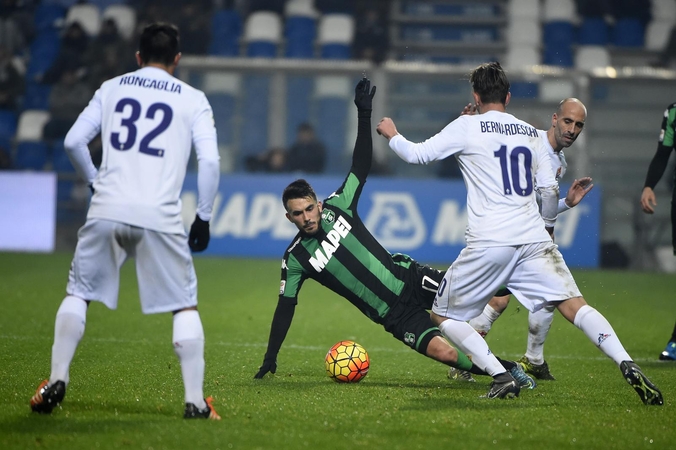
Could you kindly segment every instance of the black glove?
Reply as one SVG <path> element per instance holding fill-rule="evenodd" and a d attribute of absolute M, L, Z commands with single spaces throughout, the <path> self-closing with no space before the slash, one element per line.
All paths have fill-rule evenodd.
<path fill-rule="evenodd" d="M 275 375 L 277 367 L 276 362 L 275 360 L 271 360 L 265 359 L 257 374 L 253 377 L 256 379 L 261 379 L 269 372 Z"/>
<path fill-rule="evenodd" d="M 365 77 L 360 80 L 355 89 L 355 95 L 354 102 L 357 107 L 358 111 L 366 111 L 370 112 L 372 109 L 372 100 L 375 94 L 376 90 L 375 85 L 371 90 L 370 80 Z"/>
<path fill-rule="evenodd" d="M 193 252 L 200 252 L 206 249 L 210 239 L 209 222 L 202 220 L 197 214 L 195 220 L 193 223 L 190 230 L 188 243 L 190 248 Z"/>

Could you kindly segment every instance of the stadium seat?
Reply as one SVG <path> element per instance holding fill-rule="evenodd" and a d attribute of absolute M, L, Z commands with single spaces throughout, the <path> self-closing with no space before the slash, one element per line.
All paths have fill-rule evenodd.
<path fill-rule="evenodd" d="M 577 41 L 579 45 L 607 45 L 609 42 L 609 28 L 606 20 L 602 17 L 583 17 L 578 32 L 578 36 Z"/>
<path fill-rule="evenodd" d="M 30 46 L 30 58 L 27 69 L 26 76 L 29 81 L 38 75 L 42 74 L 51 66 L 58 56 L 61 44 L 59 34 L 56 28 L 42 30 L 34 39 Z"/>
<path fill-rule="evenodd" d="M 676 23 L 676 1 L 672 0 L 651 0 L 651 12 L 653 20 L 658 20 L 667 22 Z"/>
<path fill-rule="evenodd" d="M 210 55 L 223 56 L 238 56 L 240 52 L 239 41 L 242 34 L 242 22 L 240 14 L 234 10 L 219 10 L 212 15 L 211 26 L 211 40 L 208 52 Z"/>
<path fill-rule="evenodd" d="M 123 4 L 112 4 L 104 9 L 102 15 L 102 20 L 111 19 L 116 23 L 119 35 L 126 40 L 130 40 L 135 32 L 136 24 L 136 11 L 130 6 Z"/>
<path fill-rule="evenodd" d="M 242 128 L 240 130 L 240 148 L 238 166 L 242 168 L 246 157 L 256 155 L 268 148 L 268 117 L 269 103 L 270 77 L 266 75 L 253 74 L 248 76 L 244 79 L 243 88 Z"/>
<path fill-rule="evenodd" d="M 26 141 L 24 142 L 19 142 L 16 147 L 16 151 L 13 165 L 15 169 L 22 170 L 44 170 L 48 160 L 49 146 L 43 142 Z"/>
<path fill-rule="evenodd" d="M 218 135 L 219 144 L 232 144 L 235 132 L 235 127 L 234 123 L 237 103 L 237 99 L 242 88 L 242 75 L 234 73 L 223 73 L 214 71 L 205 73 L 201 86 L 208 98 L 213 110 L 215 124 Z"/>
<path fill-rule="evenodd" d="M 635 18 L 619 18 L 616 21 L 612 34 L 612 42 L 615 46 L 622 47 L 644 47 L 644 27 L 640 20 Z"/>
<path fill-rule="evenodd" d="M 101 16 L 99 8 L 95 5 L 86 3 L 77 3 L 70 7 L 67 12 L 65 21 L 65 25 L 68 25 L 74 22 L 79 22 L 82 27 L 89 36 L 97 36 L 101 27 Z"/>
<path fill-rule="evenodd" d="M 351 45 L 354 38 L 355 27 L 354 20 L 351 16 L 344 14 L 325 14 L 320 20 L 318 34 L 318 43 L 321 49 L 320 53 L 322 58 L 329 59 L 349 59 L 351 56 Z"/>
<path fill-rule="evenodd" d="M 521 70 L 534 65 L 538 65 L 542 63 L 541 54 L 540 50 L 535 46 L 520 45 L 520 46 L 510 47 L 506 54 L 506 68 L 510 70 Z"/>
<path fill-rule="evenodd" d="M 49 105 L 49 97 L 51 90 L 51 85 L 43 84 L 30 81 L 27 82 L 23 97 L 22 108 L 24 110 L 47 110 Z"/>
<path fill-rule="evenodd" d="M 574 28 L 572 23 L 567 21 L 552 21 L 543 23 L 543 43 L 545 48 L 550 48 L 554 49 L 558 47 L 569 47 L 573 45 L 574 41 Z"/>
<path fill-rule="evenodd" d="M 277 47 L 281 39 L 281 19 L 276 13 L 268 11 L 257 11 L 248 16 L 245 23 L 244 40 L 247 46 L 246 54 L 250 57 L 261 57 L 272 58 L 277 55 Z"/>
<path fill-rule="evenodd" d="M 507 27 L 506 34 L 506 41 L 510 47 L 523 45 L 532 46 L 540 46 L 542 42 L 542 30 L 539 21 L 535 21 L 527 19 L 516 19 L 510 21 Z"/>
<path fill-rule="evenodd" d="M 286 120 L 286 143 L 288 147 L 293 143 L 298 127 L 301 123 L 309 121 L 311 108 L 312 95 L 312 91 L 309 87 L 314 86 L 314 78 L 310 76 L 294 75 L 287 76 L 286 101 L 288 105 L 293 105 L 293 107 L 287 109 Z"/>
<path fill-rule="evenodd" d="M 48 111 L 40 110 L 25 110 L 20 114 L 15 138 L 17 142 L 34 142 L 41 141 L 43 133 L 43 127 L 50 117 L 50 113 Z"/>
<path fill-rule="evenodd" d="M 55 172 L 64 173 L 75 173 L 75 169 L 72 164 L 65 150 L 64 143 L 64 139 L 58 139 L 52 146 L 52 167 Z"/>
<path fill-rule="evenodd" d="M 571 80 L 561 79 L 544 79 L 539 82 L 539 100 L 542 102 L 553 102 L 558 103 L 561 99 L 575 97 L 575 86 Z"/>
<path fill-rule="evenodd" d="M 0 147 L 2 147 L 6 150 L 10 149 L 12 140 L 16 133 L 18 123 L 17 115 L 14 111 L 5 109 L 0 109 Z"/>
<path fill-rule="evenodd" d="M 346 76 L 320 76 L 316 78 L 314 95 L 316 99 L 317 116 L 316 123 L 332 125 L 322 129 L 321 138 L 327 148 L 326 168 L 325 173 L 332 174 L 344 174 L 348 167 L 349 154 L 351 154 L 351 149 L 347 144 L 346 136 L 350 134 L 347 128 L 348 107 L 350 102 L 352 87 L 352 80 Z"/>
<path fill-rule="evenodd" d="M 56 28 L 65 17 L 66 13 L 66 8 L 61 5 L 52 3 L 41 3 L 36 8 L 33 17 L 33 22 L 36 32 L 39 33 L 44 30 Z"/>
<path fill-rule="evenodd" d="M 591 70 L 597 68 L 610 66 L 610 56 L 608 50 L 602 46 L 579 46 L 576 51 L 575 58 L 575 68 L 582 70 Z"/>
<path fill-rule="evenodd" d="M 670 22 L 658 20 L 652 20 L 647 27 L 645 35 L 645 49 L 651 51 L 662 51 L 665 47 L 670 37 L 671 32 L 674 27 L 674 24 Z"/>
<path fill-rule="evenodd" d="M 546 47 L 543 53 L 543 64 L 565 67 L 572 67 L 574 64 L 573 50 L 571 46 L 552 46 L 550 47 Z"/>
<path fill-rule="evenodd" d="M 314 44 L 316 37 L 316 26 L 315 21 L 317 16 L 317 12 L 314 8 L 312 0 L 291 0 L 286 4 L 285 11 L 285 30 L 284 32 L 286 41 L 285 52 L 285 56 L 289 58 L 304 58 L 308 59 L 314 57 Z"/>
<path fill-rule="evenodd" d="M 574 0 L 544 0 L 542 15 L 542 19 L 547 22 L 550 21 L 569 21 L 571 22 L 575 20 L 576 12 L 576 8 Z"/>
<path fill-rule="evenodd" d="M 507 14 L 508 20 L 521 19 L 540 20 L 541 8 L 540 0 L 509 0 L 507 7 Z"/>

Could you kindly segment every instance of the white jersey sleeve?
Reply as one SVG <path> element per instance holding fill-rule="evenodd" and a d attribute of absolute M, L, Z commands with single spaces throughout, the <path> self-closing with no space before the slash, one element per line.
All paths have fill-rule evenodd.
<path fill-rule="evenodd" d="M 100 127 L 103 153 L 101 165 L 94 181 L 94 192 L 87 217 L 107 219 L 161 232 L 185 234 L 181 214 L 180 195 L 193 143 L 198 153 L 198 172 L 199 205 L 198 213 L 204 220 L 210 216 L 219 176 L 216 137 L 212 111 L 204 94 L 159 68 L 147 67 L 112 79 L 103 84 L 90 103 L 80 115 L 77 122 L 90 124 L 91 130 Z"/>

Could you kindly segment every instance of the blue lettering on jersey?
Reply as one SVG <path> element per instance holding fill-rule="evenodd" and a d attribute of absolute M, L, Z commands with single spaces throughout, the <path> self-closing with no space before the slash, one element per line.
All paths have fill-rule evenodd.
<path fill-rule="evenodd" d="M 161 90 L 172 93 L 181 93 L 181 84 L 164 80 L 158 80 L 129 75 L 131 76 L 125 76 L 120 78 L 120 85 L 131 85 L 151 89 Z"/>
<path fill-rule="evenodd" d="M 314 257 L 310 258 L 309 262 L 317 272 L 321 272 L 338 248 L 339 248 L 341 239 L 346 237 L 351 229 L 351 225 L 340 215 L 337 220 L 334 222 L 333 229 L 327 233 L 326 240 L 322 241 L 321 247 L 316 250 Z"/>
<path fill-rule="evenodd" d="M 530 126 L 526 126 L 522 124 L 504 124 L 499 122 L 489 121 L 480 121 L 481 133 L 497 133 L 505 135 L 525 135 L 531 137 L 537 137 L 538 133 L 536 128 Z"/>

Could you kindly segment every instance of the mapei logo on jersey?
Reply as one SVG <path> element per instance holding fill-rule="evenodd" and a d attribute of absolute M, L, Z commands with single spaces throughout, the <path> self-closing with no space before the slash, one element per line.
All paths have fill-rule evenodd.
<path fill-rule="evenodd" d="M 598 346 L 600 347 L 603 342 L 609 337 L 612 336 L 609 334 L 599 333 L 598 340 Z"/>
<path fill-rule="evenodd" d="M 317 272 L 321 272 L 338 248 L 339 248 L 341 239 L 345 238 L 349 233 L 352 227 L 341 215 L 335 221 L 332 229 L 326 235 L 326 239 L 321 242 L 321 247 L 316 250 L 314 256 L 309 259 L 310 263 Z"/>
<path fill-rule="evenodd" d="M 322 220 L 329 224 L 333 223 L 335 220 L 335 214 L 332 210 L 324 209 L 321 214 Z"/>

